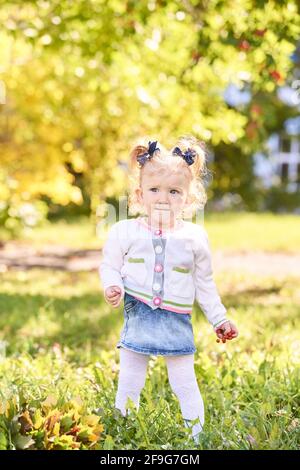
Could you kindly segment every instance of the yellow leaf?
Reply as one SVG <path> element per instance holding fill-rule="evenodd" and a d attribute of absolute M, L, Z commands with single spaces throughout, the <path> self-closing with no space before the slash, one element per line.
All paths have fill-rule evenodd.
<path fill-rule="evenodd" d="M 32 429 L 33 427 L 33 423 L 32 421 L 28 410 L 25 410 L 19 417 L 19 421 L 21 424 L 21 426 L 22 432 L 26 432 Z"/>
<path fill-rule="evenodd" d="M 97 442 L 99 438 L 99 435 L 97 434 L 91 434 L 90 436 L 89 434 L 88 440 L 91 442 Z"/>
<path fill-rule="evenodd" d="M 100 434 L 103 432 L 104 428 L 102 424 L 98 424 L 94 429 L 94 432 Z"/>
<path fill-rule="evenodd" d="M 90 415 L 86 416 L 83 416 L 81 422 L 88 425 L 89 426 L 96 426 L 98 424 L 99 420 L 99 416 L 95 415 Z"/>
<path fill-rule="evenodd" d="M 58 436 L 60 431 L 60 423 L 58 422 L 56 422 L 53 429 L 53 435 Z"/>
<path fill-rule="evenodd" d="M 44 426 L 47 430 L 51 433 L 56 423 L 60 420 L 61 414 L 61 412 L 56 409 L 50 412 L 46 418 Z"/>
<path fill-rule="evenodd" d="M 34 429 L 39 429 L 43 423 L 43 419 L 41 415 L 41 412 L 38 408 L 35 412 L 33 419 L 34 427 Z"/>

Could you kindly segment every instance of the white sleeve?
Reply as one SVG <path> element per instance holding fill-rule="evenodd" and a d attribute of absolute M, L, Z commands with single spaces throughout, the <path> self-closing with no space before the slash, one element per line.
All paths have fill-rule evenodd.
<path fill-rule="evenodd" d="M 208 237 L 204 228 L 203 231 L 203 236 L 201 233 L 201 240 L 202 242 L 197 244 L 197 249 L 195 255 L 195 267 L 194 272 L 195 290 L 196 288 L 195 295 L 196 299 L 206 317 L 214 329 L 218 326 L 227 321 L 225 314 L 226 314 L 227 310 L 222 303 L 216 286 L 213 277 L 211 257 L 210 247 Z"/>
<path fill-rule="evenodd" d="M 123 263 L 124 254 L 121 242 L 121 238 L 118 232 L 118 223 L 115 223 L 110 229 L 105 243 L 103 247 L 102 254 L 102 259 L 100 263 L 98 271 L 102 284 L 104 292 L 108 287 L 116 285 L 121 289 L 122 293 L 121 298 L 123 298 L 124 294 L 124 287 L 123 280 L 121 276 L 121 270 Z"/>

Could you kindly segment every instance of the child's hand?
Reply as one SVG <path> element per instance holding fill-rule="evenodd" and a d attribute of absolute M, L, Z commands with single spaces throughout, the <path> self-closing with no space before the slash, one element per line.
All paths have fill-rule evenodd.
<path fill-rule="evenodd" d="M 121 301 L 121 296 L 122 292 L 119 286 L 109 286 L 105 291 L 105 299 L 115 308 L 116 308 L 120 305 Z"/>
<path fill-rule="evenodd" d="M 225 322 L 219 326 L 217 328 L 215 331 L 218 338 L 220 338 L 215 341 L 220 342 L 221 339 L 223 343 L 226 343 L 226 340 L 230 340 L 237 337 L 238 335 L 238 331 L 236 327 L 232 322 L 228 321 L 227 321 Z"/>

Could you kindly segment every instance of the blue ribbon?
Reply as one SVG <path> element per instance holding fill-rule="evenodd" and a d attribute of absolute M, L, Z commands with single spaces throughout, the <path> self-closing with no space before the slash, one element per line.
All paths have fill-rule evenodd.
<path fill-rule="evenodd" d="M 188 165 L 192 165 L 194 162 L 195 158 L 197 154 L 196 154 L 195 150 L 191 149 L 189 149 L 183 153 L 179 147 L 175 147 L 172 152 L 173 155 L 177 155 L 182 157 L 186 162 Z"/>
<path fill-rule="evenodd" d="M 157 146 L 156 148 L 157 141 L 152 141 L 154 142 L 149 141 L 148 144 L 148 148 L 147 152 L 143 153 L 143 154 L 138 156 L 137 159 L 138 163 L 139 161 L 140 166 L 143 166 L 147 160 L 151 159 L 152 158 L 154 153 L 156 150 L 160 150 Z"/>

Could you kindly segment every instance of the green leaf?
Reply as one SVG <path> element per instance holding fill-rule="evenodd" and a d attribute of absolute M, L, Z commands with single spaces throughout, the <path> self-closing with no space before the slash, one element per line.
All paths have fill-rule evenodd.
<path fill-rule="evenodd" d="M 0 450 L 6 450 L 8 447 L 9 442 L 4 432 L 1 431 L 0 434 Z"/>
<path fill-rule="evenodd" d="M 73 424 L 73 419 L 68 415 L 61 417 L 61 419 L 60 424 L 63 431 L 64 432 L 66 432 L 70 430 Z"/>
<path fill-rule="evenodd" d="M 22 450 L 26 449 L 35 443 L 31 436 L 23 436 L 19 434 L 17 435 L 15 435 L 12 440 L 16 448 L 17 449 Z"/>
<path fill-rule="evenodd" d="M 227 373 L 229 374 L 226 374 L 224 378 L 222 380 L 222 384 L 226 387 L 231 385 L 233 381 L 233 379 L 231 375 L 232 374 Z"/>
<path fill-rule="evenodd" d="M 106 450 L 113 450 L 115 447 L 115 443 L 112 437 L 113 436 L 107 435 L 103 445 L 103 449 Z"/>

